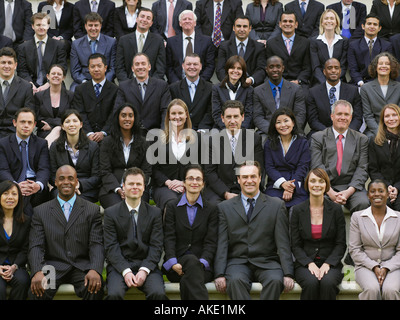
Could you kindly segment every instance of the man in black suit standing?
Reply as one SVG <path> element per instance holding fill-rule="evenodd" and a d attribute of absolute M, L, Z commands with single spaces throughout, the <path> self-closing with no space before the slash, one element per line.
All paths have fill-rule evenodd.
<path fill-rule="evenodd" d="M 99 53 L 96 53 L 89 56 L 88 69 L 92 79 L 81 84 L 76 87 L 73 100 L 73 107 L 80 112 L 83 122 L 83 128 L 89 139 L 100 143 L 110 132 L 111 123 L 113 115 L 113 109 L 118 90 L 118 86 L 112 82 L 106 79 L 107 62 L 105 56 Z"/>
<path fill-rule="evenodd" d="M 77 296 L 86 300 L 101 300 L 104 296 L 102 274 L 104 263 L 103 230 L 99 206 L 77 196 L 75 190 L 78 184 L 77 174 L 74 168 L 68 165 L 64 165 L 57 170 L 55 182 L 58 192 L 58 196 L 36 208 L 32 220 L 30 236 L 28 257 L 32 276 L 30 298 L 36 300 L 46 300 L 53 299 L 60 285 L 66 283 L 73 284 Z M 42 286 L 49 281 L 55 281 L 55 286 L 46 289 Z M 53 269 L 46 277 L 44 272 Z M 50 278 L 55 275 L 55 279 Z"/>
<path fill-rule="evenodd" d="M 150 32 L 150 28 L 153 24 L 154 18 L 152 11 L 149 9 L 142 7 L 139 11 L 136 22 L 136 31 L 121 37 L 118 42 L 116 57 L 116 75 L 119 82 L 133 78 L 132 68 L 132 61 L 134 56 L 138 53 L 145 53 L 149 58 L 151 66 L 150 76 L 160 79 L 163 79 L 166 73 L 166 52 L 163 38 L 158 34 Z"/>
<path fill-rule="evenodd" d="M 237 179 L 241 191 L 239 196 L 223 202 L 218 205 L 219 223 L 218 244 L 215 262 L 215 285 L 217 290 L 222 293 L 227 292 L 231 300 L 249 300 L 252 281 L 262 282 L 261 300 L 278 300 L 283 290 L 290 291 L 294 286 L 294 272 L 292 256 L 290 248 L 289 225 L 285 203 L 280 199 L 268 196 L 260 192 L 261 174 L 260 164 L 256 161 L 243 163 L 238 170 Z"/>
<path fill-rule="evenodd" d="M 45 90 L 49 87 L 46 76 L 50 72 L 50 67 L 54 64 L 59 64 L 67 71 L 68 67 L 66 53 L 62 42 L 49 37 L 47 33 L 50 26 L 50 17 L 45 13 L 35 13 L 32 17 L 32 28 L 35 33 L 34 38 L 23 43 L 18 48 L 18 57 L 19 61 L 17 69 L 19 76 L 32 84 L 33 92 L 34 93 Z"/>
<path fill-rule="evenodd" d="M 117 299 L 122 300 L 128 288 L 135 287 L 145 293 L 146 299 L 157 300 L 167 300 L 162 274 L 158 267 L 163 249 L 163 239 L 162 214 L 160 209 L 141 201 L 145 186 L 145 176 L 141 169 L 133 167 L 126 170 L 123 176 L 123 189 L 125 193 L 125 200 L 106 209 L 104 213 L 104 240 L 107 262 L 107 284 L 108 292 L 107 299 L 113 300 Z"/>
<path fill-rule="evenodd" d="M 225 70 L 225 64 L 230 57 L 234 55 L 239 55 L 243 57 L 246 63 L 247 69 L 247 76 L 246 83 L 250 85 L 257 86 L 264 82 L 266 75 L 265 70 L 266 62 L 265 48 L 263 44 L 248 37 L 251 31 L 251 22 L 249 18 L 245 16 L 240 16 L 235 19 L 233 29 L 235 36 L 230 39 L 223 41 L 218 50 L 218 58 L 216 68 L 216 73 L 219 81 L 222 81 L 226 75 Z"/>

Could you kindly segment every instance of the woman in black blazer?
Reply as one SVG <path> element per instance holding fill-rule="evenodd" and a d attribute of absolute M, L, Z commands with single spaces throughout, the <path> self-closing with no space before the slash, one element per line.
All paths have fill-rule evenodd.
<path fill-rule="evenodd" d="M 146 154 L 148 145 L 147 141 L 141 134 L 139 113 L 133 105 L 129 103 L 123 103 L 114 113 L 109 137 L 105 137 L 101 143 L 100 150 L 100 172 L 102 184 L 99 194 L 99 199 L 103 208 L 107 208 L 125 199 L 124 191 L 122 189 L 122 178 L 126 169 L 132 167 L 138 167 L 144 171 L 146 179 L 145 183 L 146 187 L 142 200 L 148 203 L 149 199 L 149 193 L 148 186 L 152 171 L 152 166 L 148 163 Z"/>
<path fill-rule="evenodd" d="M 305 187 L 310 195 L 309 199 L 299 204 L 292 207 L 293 209 L 290 223 L 292 252 L 295 259 L 295 279 L 302 288 L 301 300 L 335 300 L 339 291 L 338 286 L 343 279 L 341 258 L 343 258 L 346 248 L 346 227 L 344 216 L 340 205 L 325 199 L 324 195 L 330 187 L 330 182 L 327 174 L 322 168 L 315 168 L 309 172 L 305 181 Z"/>
<path fill-rule="evenodd" d="M 400 185 L 400 150 L 399 146 L 400 130 L 400 109 L 398 105 L 394 104 L 389 104 L 383 107 L 381 112 L 377 136 L 369 141 L 369 164 L 368 169 L 371 180 L 375 180 L 379 179 L 384 181 L 388 185 L 389 197 L 387 205 L 394 210 L 400 211 L 400 199 L 399 195 Z"/>
<path fill-rule="evenodd" d="M 49 152 L 50 156 L 50 164 L 51 172 L 49 182 L 54 187 L 56 172 L 58 168 L 64 165 L 71 165 L 77 171 L 78 183 L 77 194 L 86 200 L 93 202 L 97 202 L 100 185 L 99 156 L 99 148 L 97 143 L 88 139 L 82 128 L 83 124 L 81 116 L 77 110 L 69 109 L 63 115 L 61 119 L 62 129 L 60 133 L 60 137 L 51 144 Z M 51 193 L 54 198 L 57 194 L 57 188 L 53 188 Z"/>
<path fill-rule="evenodd" d="M 142 0 L 123 0 L 123 5 L 115 9 L 114 14 L 114 34 L 117 40 L 118 41 L 121 36 L 129 34 L 136 30 L 136 21 L 138 12 L 141 8 Z M 129 15 L 131 19 L 127 20 L 127 15 Z"/>
<path fill-rule="evenodd" d="M 26 300 L 30 283 L 30 276 L 26 270 L 27 256 L 29 242 L 30 218 L 23 213 L 23 207 L 22 194 L 17 183 L 6 180 L 0 183 L 0 221 L 3 230 L 0 233 L 0 300 L 6 300 L 6 290 L 7 286 L 11 286 L 11 290 L 9 296 L 9 300 Z"/>
<path fill-rule="evenodd" d="M 374 0 L 371 7 L 370 14 L 372 14 L 379 17 L 381 27 L 382 27 L 378 35 L 378 36 L 387 40 L 392 36 L 396 34 L 400 33 L 400 0 Z M 390 13 L 390 8 L 393 8 L 393 14 Z"/>
<path fill-rule="evenodd" d="M 185 168 L 183 181 L 186 192 L 179 198 L 168 203 L 166 209 L 164 228 L 164 247 L 165 253 L 163 267 L 163 271 L 171 282 L 180 282 L 180 294 L 182 300 L 204 300 L 208 299 L 208 291 L 204 284 L 213 280 L 213 263 L 217 245 L 217 239 L 218 217 L 216 207 L 204 200 L 201 195 L 201 191 L 204 186 L 204 174 L 200 165 L 189 165 Z"/>
<path fill-rule="evenodd" d="M 214 126 L 220 130 L 224 129 L 225 126 L 221 118 L 221 112 L 223 104 L 228 100 L 236 100 L 241 101 L 245 108 L 245 118 L 242 124 L 242 128 L 248 129 L 255 128 L 252 121 L 253 115 L 253 89 L 250 85 L 246 84 L 247 72 L 246 62 L 240 55 L 234 55 L 228 59 L 225 65 L 225 78 L 218 84 L 214 84 L 212 90 L 212 116 L 214 120 Z"/>

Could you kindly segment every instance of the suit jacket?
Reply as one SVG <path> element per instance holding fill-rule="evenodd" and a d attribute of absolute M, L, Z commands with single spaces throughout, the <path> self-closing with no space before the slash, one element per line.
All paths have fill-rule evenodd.
<path fill-rule="evenodd" d="M 153 17 L 153 24 L 150 29 L 152 33 L 153 32 L 158 34 L 163 37 L 164 40 L 167 40 L 167 37 L 165 36 L 165 32 L 168 20 L 168 11 L 165 0 L 156 0 L 158 1 L 153 1 L 152 5 Z M 176 34 L 183 32 L 179 24 L 179 16 L 182 11 L 187 10 L 192 10 L 193 8 L 192 3 L 187 0 L 177 0 L 176 4 L 174 8 L 173 17 L 173 28 Z"/>
<path fill-rule="evenodd" d="M 327 127 L 332 126 L 331 113 L 331 105 L 330 105 L 326 82 L 320 84 L 315 86 L 309 90 L 309 94 L 306 101 L 307 107 L 307 120 L 311 130 L 311 134 L 317 131 L 323 130 Z M 360 95 L 356 86 L 342 82 L 341 82 L 340 86 L 339 99 L 346 100 L 352 104 L 353 108 L 353 116 L 350 124 L 350 128 L 357 131 L 359 130 L 363 122 L 363 113 Z"/>
<path fill-rule="evenodd" d="M 390 36 L 390 41 L 392 45 L 393 54 L 399 62 L 400 58 L 400 34 L 397 34 L 391 37 Z M 398 82 L 400 79 L 400 75 L 397 80 Z"/>
<path fill-rule="evenodd" d="M 361 86 L 360 94 L 362 102 L 364 118 L 367 126 L 367 130 L 376 134 L 378 129 L 379 122 L 381 110 L 386 104 L 393 103 L 399 106 L 400 102 L 400 83 L 394 80 L 389 80 L 386 96 L 383 95 L 382 90 L 379 83 L 377 78 Z"/>
<path fill-rule="evenodd" d="M 136 106 L 139 112 L 142 128 L 149 130 L 155 128 L 163 128 L 166 111 L 168 105 L 171 100 L 171 97 L 168 85 L 166 81 L 150 77 L 149 78 L 145 94 L 144 101 L 143 101 L 136 78 L 120 82 L 114 110 L 118 108 L 122 103 L 129 102 Z"/>
<path fill-rule="evenodd" d="M 178 35 L 168 38 L 166 48 L 166 61 L 168 82 L 171 83 L 181 80 L 183 76 L 182 64 L 184 59 L 183 52 L 183 38 L 186 36 L 182 33 L 179 33 Z M 195 35 L 193 46 L 194 52 L 200 56 L 202 67 L 200 74 L 200 76 L 205 80 L 209 82 L 214 73 L 216 53 L 216 49 L 212 42 L 210 37 L 202 35 L 199 31 Z"/>
<path fill-rule="evenodd" d="M 297 16 L 298 26 L 296 30 L 296 34 L 298 34 L 304 37 L 308 37 L 315 36 L 319 34 L 319 25 L 320 17 L 323 12 L 325 8 L 324 4 L 318 1 L 314 0 L 310 0 L 307 7 L 304 17 L 302 15 L 300 6 L 298 0 L 294 0 L 286 4 L 283 11 L 290 11 L 295 12 L 296 16 Z"/>
<path fill-rule="evenodd" d="M 84 133 L 105 131 L 108 135 L 110 132 L 113 115 L 113 109 L 118 90 L 118 86 L 112 82 L 106 80 L 99 96 L 100 97 L 96 97 L 92 81 L 88 81 L 77 86 L 74 94 L 73 107 L 74 109 L 78 110 L 82 117 Z"/>
<path fill-rule="evenodd" d="M 179 258 L 189 252 L 195 255 L 200 259 L 205 259 L 209 264 L 212 271 L 213 264 L 217 247 L 217 240 L 218 218 L 217 208 L 203 199 L 203 207 L 197 206 L 197 213 L 192 225 L 189 223 L 186 206 L 177 206 L 181 198 L 169 202 L 166 207 L 164 229 L 164 248 L 165 252 L 164 261 L 167 261 L 172 258 Z"/>
<path fill-rule="evenodd" d="M 266 76 L 265 67 L 266 69 L 266 61 L 265 48 L 263 44 L 256 41 L 248 37 L 248 42 L 245 50 L 244 59 L 246 63 L 247 71 L 247 77 L 254 77 L 254 82 L 253 86 L 257 86 L 261 84 L 264 80 Z M 232 37 L 231 39 L 222 42 L 218 50 L 218 56 L 216 68 L 216 72 L 218 80 L 221 81 L 225 78 L 225 65 L 227 61 L 230 57 L 234 55 L 238 55 L 238 48 L 236 44 L 236 37 Z"/>
<path fill-rule="evenodd" d="M 133 266 L 141 267 L 145 267 L 152 271 L 157 269 L 163 249 L 162 213 L 160 209 L 147 203 L 141 202 L 138 213 L 137 226 L 137 238 L 134 237 L 133 225 L 131 216 L 125 201 L 121 202 L 104 210 L 104 243 L 107 261 L 110 264 L 120 273 L 124 270 Z"/>
<path fill-rule="evenodd" d="M 96 270 L 101 276 L 104 265 L 103 231 L 100 213 L 100 208 L 98 205 L 77 197 L 69 218 L 68 223 L 65 217 L 57 198 L 44 203 L 34 208 L 34 213 L 32 220 L 29 242 L 29 252 L 28 256 L 32 277 L 46 265 L 52 265 L 56 269 L 57 279 L 68 273 L 72 268 L 76 268 L 82 271 Z"/>
<path fill-rule="evenodd" d="M 355 264 L 355 271 L 363 267 L 372 270 L 373 267 L 379 264 L 381 267 L 388 268 L 391 272 L 400 268 L 400 245 L 399 241 L 400 229 L 400 217 L 398 211 L 394 211 L 387 206 L 387 214 L 391 214 L 386 223 L 382 241 L 379 240 L 375 225 L 366 214 L 371 213 L 371 207 L 366 209 L 352 213 L 349 234 L 349 252 Z"/>
<path fill-rule="evenodd" d="M 18 60 L 17 71 L 19 76 L 29 82 L 33 82 L 37 86 L 37 78 L 38 58 L 37 47 L 34 39 L 31 39 L 18 46 Z M 68 67 L 67 62 L 67 55 L 63 43 L 48 36 L 42 61 L 42 70 L 44 74 L 43 84 L 47 82 L 45 75 L 49 73 L 50 67 L 54 64 L 59 64 L 67 71 Z"/>
<path fill-rule="evenodd" d="M 242 0 L 230 0 L 224 2 L 222 9 L 221 20 L 221 30 L 224 41 L 230 39 L 232 32 L 234 21 L 237 17 L 243 15 Z M 212 36 L 213 32 L 214 24 L 214 13 L 213 0 L 197 0 L 195 7 L 195 13 L 197 17 L 197 27 L 203 34 L 208 36 Z"/>
<path fill-rule="evenodd" d="M 84 27 L 84 20 L 86 15 L 91 12 L 91 5 L 89 5 L 89 1 L 83 0 L 79 0 L 75 3 L 73 13 L 73 21 L 74 38 L 77 39 L 87 34 Z M 108 0 L 101 0 L 98 6 L 97 12 L 103 19 L 102 27 L 101 31 L 102 33 L 111 37 L 114 37 L 113 26 L 114 18 L 115 2 Z"/>
<path fill-rule="evenodd" d="M 73 16 L 74 4 L 69 2 L 64 2 L 62 11 L 60 21 L 55 20 L 56 27 L 54 29 L 50 28 L 48 31 L 48 35 L 51 37 L 57 36 L 56 37 L 60 36 L 65 40 L 71 41 L 73 34 Z M 37 12 L 42 12 L 45 6 L 49 5 L 47 1 L 43 1 L 38 4 L 38 8 Z"/>
<path fill-rule="evenodd" d="M 280 34 L 279 22 L 280 16 L 283 11 L 283 7 L 282 3 L 278 2 L 273 5 L 268 4 L 266 9 L 264 22 L 260 20 L 260 10 L 261 6 L 254 6 L 254 3 L 249 3 L 246 7 L 246 11 L 245 15 L 251 20 L 252 29 L 250 33 L 250 38 L 257 40 L 266 40 Z"/>
<path fill-rule="evenodd" d="M 311 137 L 311 169 L 319 167 L 326 171 L 330 179 L 332 187 L 341 191 L 341 186 L 347 187 L 351 186 L 358 190 L 364 190 L 365 184 L 368 178 L 368 138 L 363 134 L 352 129 L 348 129 L 344 147 L 341 173 L 339 177 L 336 169 L 337 155 L 337 151 L 335 137 L 331 126 L 321 131 L 314 133 Z"/>
<path fill-rule="evenodd" d="M 265 269 L 282 269 L 284 276 L 294 276 L 292 256 L 290 248 L 288 221 L 286 210 L 283 200 L 268 196 L 261 193 L 256 202 L 250 221 L 247 223 L 247 217 L 240 195 L 229 200 L 221 202 L 218 206 L 219 227 L 218 232 L 218 243 L 217 252 L 215 260 L 215 277 L 225 276 L 226 268 L 232 265 L 243 264 L 249 263 L 255 267 Z"/>
<path fill-rule="evenodd" d="M 238 139 L 234 155 L 233 156 L 230 142 L 225 129 L 215 134 L 210 136 L 208 141 L 209 153 L 209 161 L 204 166 L 205 179 L 208 187 L 215 193 L 222 198 L 225 192 L 240 193 L 240 186 L 237 181 L 236 168 L 246 160 L 254 160 L 259 162 L 263 171 L 264 165 L 263 150 L 261 142 L 261 136 L 253 130 L 247 129 L 242 129 Z M 262 177 L 265 177 L 262 172 Z M 261 186 L 264 185 L 262 181 Z"/>
<path fill-rule="evenodd" d="M 293 209 L 290 223 L 291 227 L 291 243 L 292 251 L 297 263 L 302 266 L 307 267 L 309 263 L 314 262 L 317 255 L 322 263 L 327 263 L 332 266 L 337 268 L 342 266 L 341 260 L 346 250 L 346 224 L 341 206 L 330 201 L 324 201 L 323 206 L 323 212 L 322 233 L 320 239 L 313 239 L 311 232 L 310 200 L 307 200 L 297 205 L 293 206 Z"/>
<path fill-rule="evenodd" d="M 364 83 L 371 80 L 371 78 L 368 73 L 368 66 L 375 56 L 382 52 L 386 52 L 393 53 L 392 46 L 390 42 L 385 40 L 378 37 L 376 41 L 373 46 L 372 54 L 370 58 L 368 45 L 364 37 L 362 38 L 354 40 L 349 43 L 348 54 L 348 68 L 352 83 L 357 85 L 359 81 L 364 81 Z"/>
<path fill-rule="evenodd" d="M 13 43 L 11 39 L 7 37 L 2 35 L 1 33 L 0 36 L 0 49 L 4 47 L 11 47 L 11 48 L 13 47 Z"/>
<path fill-rule="evenodd" d="M 213 121 L 211 113 L 212 85 L 211 83 L 204 80 L 205 79 L 200 78 L 193 101 L 191 101 L 189 90 L 187 83 L 186 78 L 181 80 L 170 85 L 171 99 L 179 98 L 183 100 L 186 104 L 188 108 L 190 118 L 192 122 L 192 127 L 194 130 L 201 129 L 211 129 L 213 126 Z"/>
<path fill-rule="evenodd" d="M 138 52 L 138 46 L 135 32 L 121 37 L 118 42 L 116 53 L 116 75 L 119 82 L 133 78 L 132 65 L 134 55 Z M 149 32 L 145 41 L 142 52 L 148 55 L 151 65 L 150 76 L 160 79 L 163 79 L 166 72 L 166 52 L 164 42 L 161 36 L 155 33 Z"/>
<path fill-rule="evenodd" d="M 366 15 L 367 15 L 367 10 L 366 5 L 360 2 L 354 1 L 353 1 L 351 5 L 355 12 L 355 15 L 354 28 L 352 28 L 353 21 L 352 20 L 352 15 L 350 18 L 350 30 L 351 36 L 350 40 L 357 39 L 363 37 L 364 32 L 362 28 L 362 24 L 364 23 Z M 326 7 L 326 9 L 332 9 L 337 13 L 339 17 L 341 22 L 341 27 L 343 23 L 343 21 L 342 2 L 340 0 L 339 2 L 331 4 Z"/>
<path fill-rule="evenodd" d="M 73 41 L 72 43 L 70 55 L 71 75 L 75 83 L 78 84 L 82 83 L 85 80 L 90 80 L 91 76 L 88 69 L 88 61 L 89 57 L 92 53 L 88 39 L 86 35 L 85 36 Z M 100 34 L 100 37 L 97 46 L 96 53 L 101 53 L 106 57 L 107 65 L 106 78 L 113 83 L 116 73 L 116 41 L 115 39 L 104 34 Z"/>
<path fill-rule="evenodd" d="M 281 35 L 281 34 L 269 40 L 266 47 L 266 55 L 269 57 L 276 55 L 283 59 L 284 65 L 283 77 L 287 80 L 291 81 L 294 80 L 300 80 L 302 83 L 309 84 L 312 76 L 310 53 L 310 40 L 297 34 L 294 39 L 290 56 Z"/>
<path fill-rule="evenodd" d="M 396 34 L 400 33 L 400 23 L 399 25 L 400 17 L 400 5 L 395 5 L 393 15 L 391 18 L 388 5 L 383 4 L 380 0 L 374 0 L 371 8 L 370 13 L 378 16 L 380 20 L 380 24 L 382 27 L 381 31 L 377 35 L 387 40 L 392 36 Z"/>
<path fill-rule="evenodd" d="M 320 84 L 325 82 L 326 78 L 323 72 L 324 66 L 326 61 L 330 58 L 328 50 L 328 46 L 320 39 L 317 39 L 317 37 L 310 38 L 310 54 L 311 62 L 313 77 L 313 82 L 316 84 Z M 336 58 L 340 61 L 341 71 L 341 80 L 346 82 L 347 62 L 347 55 L 349 39 L 343 37 L 333 45 L 333 53 L 332 58 Z"/>
<path fill-rule="evenodd" d="M 8 180 L 17 181 L 23 168 L 21 154 L 15 133 L 8 136 L 0 139 L 0 181 Z M 28 160 L 30 168 L 36 173 L 36 181 L 40 181 L 46 189 L 50 174 L 49 154 L 47 140 L 43 139 L 32 134 L 30 137 L 28 146 Z"/>
<path fill-rule="evenodd" d="M 82 195 L 97 201 L 101 181 L 99 163 L 99 148 L 98 143 L 90 140 L 87 144 L 79 148 L 79 156 L 76 165 L 74 165 L 68 152 L 64 147 L 61 151 L 57 149 L 56 141 L 52 143 L 49 150 L 51 175 L 50 173 L 50 184 L 55 186 L 55 182 L 56 172 L 58 168 L 64 165 L 70 165 L 75 168 L 80 185 L 79 189 Z"/>
<path fill-rule="evenodd" d="M 12 21 L 12 25 L 16 38 L 14 42 L 18 44 L 23 42 L 32 38 L 34 34 L 34 32 L 31 26 L 32 6 L 30 2 L 25 0 L 17 0 L 13 2 L 15 2 Z M 5 24 L 5 6 L 4 4 L 5 0 L 0 0 L 0 34 L 4 34 Z"/>
<path fill-rule="evenodd" d="M 136 30 L 136 22 L 135 25 L 131 28 L 129 28 L 127 22 L 125 12 L 125 8 L 127 8 L 123 5 L 114 9 L 114 35 L 116 38 L 118 43 L 119 38 Z"/>
<path fill-rule="evenodd" d="M 213 85 L 212 90 L 212 115 L 214 122 L 214 127 L 215 127 L 221 130 L 225 128 L 225 125 L 222 121 L 221 117 L 223 104 L 228 100 L 232 100 L 230 94 L 230 90 L 226 86 L 221 88 L 219 83 Z M 254 89 L 250 86 L 245 88 L 241 86 L 236 90 L 235 100 L 241 101 L 245 109 L 244 114 L 245 118 L 242 124 L 242 128 L 249 129 L 254 128 L 253 121 L 253 95 Z"/>
<path fill-rule="evenodd" d="M 254 89 L 253 100 L 253 118 L 254 124 L 258 129 L 267 134 L 272 115 L 276 110 L 274 97 L 268 81 Z M 306 120 L 306 109 L 303 91 L 299 85 L 290 82 L 284 79 L 282 85 L 281 94 L 280 107 L 286 107 L 292 109 L 296 117 L 297 124 L 300 129 L 304 127 Z"/>

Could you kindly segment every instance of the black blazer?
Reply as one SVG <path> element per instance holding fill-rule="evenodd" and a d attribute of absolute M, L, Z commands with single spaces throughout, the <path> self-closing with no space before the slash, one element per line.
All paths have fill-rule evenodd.
<path fill-rule="evenodd" d="M 375 15 L 379 17 L 380 23 L 382 28 L 378 34 L 378 36 L 383 38 L 387 40 L 392 36 L 396 34 L 400 33 L 400 5 L 395 5 L 394 11 L 392 17 L 390 17 L 389 7 L 381 2 L 381 0 L 374 0 L 371 8 L 370 13 Z"/>
<path fill-rule="evenodd" d="M 115 8 L 114 15 L 114 20 L 113 24 L 114 30 L 114 35 L 118 41 L 121 36 L 134 32 L 136 29 L 136 24 L 131 28 L 128 27 L 125 13 L 125 9 L 126 7 L 122 5 L 122 6 Z"/>
<path fill-rule="evenodd" d="M 293 254 L 295 258 L 295 263 L 307 267 L 308 264 L 315 261 L 316 256 L 319 256 L 321 262 L 327 263 L 335 267 L 341 267 L 341 259 L 343 258 L 346 248 L 346 225 L 341 206 L 328 200 L 324 201 L 322 231 L 322 235 L 320 239 L 313 239 L 311 234 L 310 201 L 307 200 L 297 205 L 293 206 L 292 216 L 290 221 L 291 231 L 291 245 Z"/>
<path fill-rule="evenodd" d="M 165 252 L 164 261 L 168 261 L 169 259 L 181 257 L 189 251 L 200 259 L 204 259 L 210 264 L 211 270 L 217 247 L 217 239 L 218 219 L 217 208 L 213 205 L 202 198 L 203 203 L 203 207 L 197 206 L 197 211 L 195 219 L 191 227 L 187 215 L 186 206 L 177 206 L 181 198 L 169 202 L 166 207 L 164 227 L 164 248 Z"/>

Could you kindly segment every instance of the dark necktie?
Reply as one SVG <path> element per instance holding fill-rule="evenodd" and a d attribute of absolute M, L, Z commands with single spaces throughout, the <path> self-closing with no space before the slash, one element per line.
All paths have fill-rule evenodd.
<path fill-rule="evenodd" d="M 10 83 L 6 80 L 4 81 L 3 82 L 3 86 L 5 86 L 4 92 L 3 93 L 3 97 L 4 103 L 5 105 L 7 101 L 7 97 L 10 89 Z"/>
<path fill-rule="evenodd" d="M 40 87 L 43 83 L 44 79 L 44 75 L 42 69 L 43 54 L 42 53 L 42 46 L 44 42 L 43 41 L 39 41 L 39 44 L 37 48 L 38 61 L 37 72 L 37 83 Z"/>
<path fill-rule="evenodd" d="M 304 2 L 302 2 L 301 5 L 301 11 L 303 18 L 306 12 L 305 7 L 306 3 Z"/>
<path fill-rule="evenodd" d="M 331 87 L 329 91 L 329 100 L 331 107 L 336 101 L 336 94 L 335 96 L 336 89 L 335 87 Z"/>
<path fill-rule="evenodd" d="M 188 44 L 186 48 L 186 57 L 188 54 L 192 54 L 193 52 L 193 48 L 191 40 L 191 37 L 186 37 L 187 41 L 188 39 Z"/>
<path fill-rule="evenodd" d="M 280 91 L 278 86 L 275 86 L 274 91 L 275 89 L 275 99 L 276 109 L 279 109 L 280 105 Z"/>
<path fill-rule="evenodd" d="M 242 42 L 240 42 L 239 56 L 244 57 L 245 52 L 244 51 L 244 43 Z"/>
<path fill-rule="evenodd" d="M 133 229 L 133 233 L 134 239 L 137 239 L 137 226 L 135 218 L 135 215 L 137 211 L 134 209 L 133 209 L 130 211 L 132 223 Z"/>
<path fill-rule="evenodd" d="M 250 221 L 251 217 L 252 214 L 254 209 L 254 205 L 255 199 L 253 198 L 248 198 L 247 201 L 249 204 L 250 205 L 247 213 L 247 218 L 248 222 Z"/>
<path fill-rule="evenodd" d="M 369 45 L 368 43 L 370 57 L 372 57 L 372 53 L 374 40 L 369 40 Z"/>
<path fill-rule="evenodd" d="M 101 92 L 100 91 L 101 85 L 100 83 L 96 83 L 95 88 L 94 88 L 95 90 L 95 94 L 97 98 L 99 96 Z"/>
<path fill-rule="evenodd" d="M 26 145 L 27 147 L 27 142 L 23 140 L 23 141 L 20 142 L 21 150 L 22 168 L 20 175 L 18 179 L 18 182 L 25 181 L 26 179 L 26 174 L 28 166 L 27 154 Z"/>

